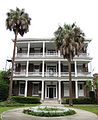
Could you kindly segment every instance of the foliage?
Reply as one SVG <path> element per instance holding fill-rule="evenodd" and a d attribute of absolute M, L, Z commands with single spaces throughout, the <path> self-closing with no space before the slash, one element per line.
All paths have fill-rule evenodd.
<path fill-rule="evenodd" d="M 0 102 L 0 107 L 17 107 L 24 106 L 24 104 L 21 104 L 14 101 L 3 101 L 5 102 Z"/>
<path fill-rule="evenodd" d="M 63 116 L 72 115 L 76 113 L 74 110 L 69 109 L 68 111 L 64 112 L 55 112 L 57 111 L 54 112 L 50 111 L 46 112 L 42 111 L 43 112 L 34 112 L 29 109 L 25 110 L 22 112 L 24 113 L 35 116 L 48 117 L 56 117 Z"/>
<path fill-rule="evenodd" d="M 96 103 L 96 100 L 95 91 L 90 91 L 89 94 L 89 98 L 90 96 L 91 103 Z"/>
<path fill-rule="evenodd" d="M 16 35 L 16 32 L 20 34 L 21 36 L 25 35 L 23 34 L 28 32 L 31 19 L 27 13 L 26 14 L 24 9 L 20 10 L 19 8 L 15 8 L 17 9 L 15 10 L 10 9 L 10 11 L 5 15 L 7 15 L 6 24 L 7 29 L 9 29 L 9 30 L 14 32 Z"/>
<path fill-rule="evenodd" d="M 63 57 L 69 60 L 69 58 L 72 59 L 74 59 L 72 58 L 76 55 L 80 55 L 78 54 L 83 50 L 84 44 L 84 39 L 85 41 L 84 36 L 84 34 L 80 28 L 73 23 L 72 25 L 64 24 L 64 25 L 63 27 L 59 26 L 59 27 L 55 33 L 54 32 L 55 37 L 55 41 L 57 49 L 58 49 L 60 50 L 62 55 L 63 55 Z"/>
<path fill-rule="evenodd" d="M 1 71 L 0 74 L 0 101 L 5 100 L 7 99 L 8 95 L 9 81 L 8 74 L 9 76 L 9 71 L 5 72 L 7 71 Z"/>
<path fill-rule="evenodd" d="M 16 102 L 20 103 L 31 104 L 40 103 L 40 97 L 30 97 L 18 96 L 12 96 L 12 98 L 11 99 Z"/>
<path fill-rule="evenodd" d="M 86 83 L 86 87 L 90 92 L 92 90 L 93 84 L 92 86 L 92 81 L 91 80 L 87 80 Z"/>
<path fill-rule="evenodd" d="M 92 100 L 91 98 L 74 98 L 72 99 L 74 104 L 96 104 L 95 99 Z M 68 104 L 70 99 L 71 98 L 63 98 L 62 101 L 63 104 Z"/>

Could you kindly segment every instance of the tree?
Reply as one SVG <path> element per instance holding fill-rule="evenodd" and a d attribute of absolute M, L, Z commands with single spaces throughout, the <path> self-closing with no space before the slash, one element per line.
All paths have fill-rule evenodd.
<path fill-rule="evenodd" d="M 9 74 L 9 71 L 0 71 L 0 101 L 5 100 L 7 99 L 8 95 L 9 81 L 9 76 L 8 78 Z"/>
<path fill-rule="evenodd" d="M 95 88 L 97 102 L 98 102 L 98 73 L 97 73 L 92 76 L 94 76 L 93 80 L 94 90 Z"/>
<path fill-rule="evenodd" d="M 62 54 L 64 59 L 67 59 L 68 63 L 69 73 L 69 90 L 70 96 L 69 105 L 71 106 L 73 105 L 72 100 L 72 82 L 71 78 L 72 80 L 71 75 L 71 63 L 75 55 L 79 55 L 79 53 L 85 49 L 83 49 L 84 47 L 84 40 L 85 40 L 84 36 L 85 36 L 81 29 L 77 26 L 76 25 L 74 22 L 72 25 L 64 24 L 63 28 L 62 26 L 59 26 L 57 30 L 54 32 L 55 38 L 55 43 L 58 51 L 59 49 L 61 53 Z"/>
<path fill-rule="evenodd" d="M 27 13 L 26 14 L 24 9 L 20 10 L 19 8 L 15 8 L 17 9 L 15 10 L 10 9 L 10 11 L 5 15 L 7 15 L 6 22 L 6 28 L 11 31 L 13 31 L 15 36 L 14 45 L 13 53 L 12 62 L 11 76 L 10 80 L 9 95 L 9 99 L 11 99 L 12 94 L 12 90 L 13 76 L 14 65 L 15 57 L 15 52 L 17 37 L 19 33 L 21 36 L 22 36 L 29 31 L 29 27 L 31 19 Z"/>

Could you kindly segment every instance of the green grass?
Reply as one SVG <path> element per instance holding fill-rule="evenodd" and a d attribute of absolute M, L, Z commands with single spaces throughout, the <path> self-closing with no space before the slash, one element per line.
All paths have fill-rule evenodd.
<path fill-rule="evenodd" d="M 18 106 L 16 107 L 12 106 L 14 107 L 3 107 L 5 106 L 1 107 L 0 105 L 0 120 L 1 120 L 1 113 L 5 112 L 5 111 L 17 108 L 21 108 Z M 40 105 L 38 104 L 23 104 L 25 105 L 20 107 L 32 107 Z"/>
<path fill-rule="evenodd" d="M 74 108 L 76 108 L 84 110 L 91 112 L 92 112 L 98 115 L 98 105 L 75 105 Z"/>

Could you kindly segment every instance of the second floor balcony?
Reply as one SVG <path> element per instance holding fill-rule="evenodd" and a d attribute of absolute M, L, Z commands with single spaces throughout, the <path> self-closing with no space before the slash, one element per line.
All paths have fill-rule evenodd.
<path fill-rule="evenodd" d="M 18 72 L 14 72 L 14 76 L 19 76 L 17 77 L 22 76 L 26 77 L 24 76 L 29 77 L 31 76 L 32 77 L 67 77 L 69 76 L 69 73 L 67 72 L 60 72 L 60 74 L 57 72 L 43 72 L 45 73 L 39 72 L 28 72 L 28 73 L 25 71 L 22 71 Z M 90 77 L 91 76 L 91 72 L 78 72 L 77 75 L 77 77 Z M 75 72 L 72 72 L 72 77 L 75 77 Z M 61 76 L 59 76 L 59 75 L 60 75 Z"/>

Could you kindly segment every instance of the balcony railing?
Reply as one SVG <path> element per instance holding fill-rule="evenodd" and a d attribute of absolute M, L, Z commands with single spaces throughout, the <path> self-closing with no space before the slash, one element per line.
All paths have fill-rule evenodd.
<path fill-rule="evenodd" d="M 62 77 L 69 76 L 69 72 L 61 72 L 61 75 Z M 71 72 L 73 73 L 70 75 L 75 76 L 75 72 Z"/>
<path fill-rule="evenodd" d="M 59 73 L 57 72 L 44 72 L 44 76 L 47 77 L 59 77 Z M 77 75 L 79 77 L 90 77 L 91 76 L 91 72 L 78 72 Z M 42 72 L 28 72 L 28 76 L 33 76 L 31 77 L 37 76 L 42 77 Z M 19 72 L 14 72 L 13 75 L 16 76 L 26 76 L 26 71 L 23 71 Z M 68 77 L 69 75 L 69 73 L 67 72 L 61 72 L 61 77 Z M 72 76 L 75 76 L 75 72 L 72 72 Z"/>
<path fill-rule="evenodd" d="M 58 53 L 56 52 L 46 52 L 45 55 L 48 56 L 58 56 Z"/>
<path fill-rule="evenodd" d="M 27 53 L 17 53 L 17 57 L 27 57 Z"/>
<path fill-rule="evenodd" d="M 42 56 L 44 54 L 42 53 L 29 53 L 30 56 Z"/>
<path fill-rule="evenodd" d="M 43 56 L 43 55 L 43 53 L 33 53 L 29 53 L 29 56 L 26 54 L 28 53 L 17 53 L 16 57 L 23 57 L 35 56 L 33 57 L 37 56 L 35 57 L 39 56 Z M 50 56 L 58 56 L 59 58 L 59 56 L 58 52 L 48 52 L 44 53 L 45 57 L 46 56 L 52 57 Z M 78 57 L 89 57 L 89 54 L 87 53 L 80 53 L 79 56 L 75 56 Z M 61 56 L 62 58 L 62 55 Z"/>
<path fill-rule="evenodd" d="M 91 72 L 78 72 L 77 75 L 78 76 L 88 77 L 91 76 Z"/>
<path fill-rule="evenodd" d="M 13 75 L 16 76 L 25 76 L 26 75 L 26 71 L 22 71 L 20 72 L 13 72 Z"/>
<path fill-rule="evenodd" d="M 28 72 L 28 76 L 42 76 L 42 72 Z"/>
<path fill-rule="evenodd" d="M 48 76 L 51 77 L 53 76 L 56 77 L 58 76 L 58 72 L 45 72 L 44 74 L 47 78 Z"/>

